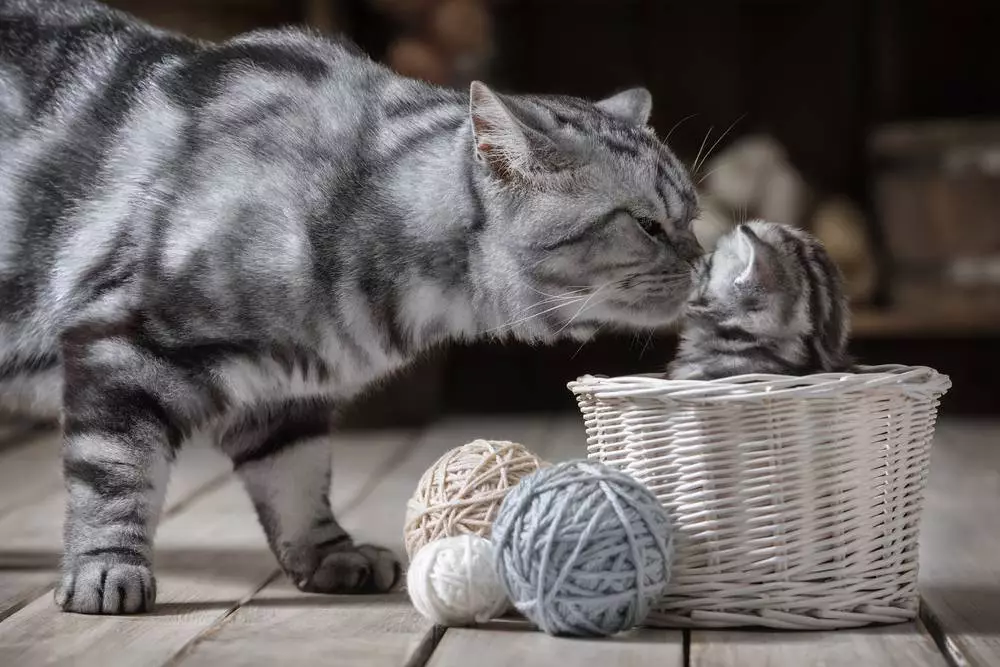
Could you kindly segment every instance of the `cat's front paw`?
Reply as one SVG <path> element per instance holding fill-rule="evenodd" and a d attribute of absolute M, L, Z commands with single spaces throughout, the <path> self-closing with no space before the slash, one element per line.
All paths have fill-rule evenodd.
<path fill-rule="evenodd" d="M 381 593 L 391 590 L 401 578 L 402 570 L 400 562 L 390 550 L 370 545 L 347 545 L 324 555 L 315 571 L 308 575 L 294 578 L 296 585 L 301 591 L 332 594 Z"/>
<path fill-rule="evenodd" d="M 66 565 L 61 581 L 55 592 L 56 603 L 65 611 L 86 614 L 130 614 L 151 611 L 155 602 L 156 584 L 151 570 L 147 565 L 90 560 Z"/>

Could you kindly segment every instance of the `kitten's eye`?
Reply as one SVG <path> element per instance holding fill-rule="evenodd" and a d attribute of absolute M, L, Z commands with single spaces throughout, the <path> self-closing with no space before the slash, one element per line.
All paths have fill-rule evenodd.
<path fill-rule="evenodd" d="M 661 240 L 666 238 L 666 231 L 660 223 L 654 220 L 647 218 L 636 216 L 635 217 L 636 222 L 645 233 L 654 239 Z"/>

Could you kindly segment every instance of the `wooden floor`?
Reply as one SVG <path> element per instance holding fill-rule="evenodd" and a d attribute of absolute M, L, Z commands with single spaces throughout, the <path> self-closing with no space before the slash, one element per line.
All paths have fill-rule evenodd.
<path fill-rule="evenodd" d="M 467 667 L 575 665 L 735 666 L 965 666 L 1000 666 L 1000 422 L 944 422 L 939 429 L 924 528 L 921 578 L 924 601 L 923 622 L 864 630 L 808 633 L 749 631 L 637 631 L 608 640 L 552 639 L 517 621 L 498 622 L 479 629 L 437 629 L 417 615 L 403 594 L 366 597 L 329 597 L 298 593 L 277 571 L 248 501 L 223 460 L 206 446 L 185 450 L 174 476 L 157 541 L 158 606 L 153 614 L 129 617 L 88 617 L 58 613 L 50 592 L 59 560 L 63 494 L 58 462 L 59 442 L 52 434 L 0 429 L 0 666 L 73 665 L 108 667 L 140 665 L 295 665 Z M 425 431 L 381 432 L 340 438 L 334 445 L 333 501 L 344 523 L 361 538 L 400 548 L 404 505 L 421 472 L 446 449 L 477 437 L 519 440 L 552 461 L 584 456 L 583 430 L 577 419 L 482 419 L 449 420 Z"/>

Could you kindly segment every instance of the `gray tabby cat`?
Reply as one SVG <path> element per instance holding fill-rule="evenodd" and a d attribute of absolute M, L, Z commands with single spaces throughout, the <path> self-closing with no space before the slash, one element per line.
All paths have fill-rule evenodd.
<path fill-rule="evenodd" d="M 646 126 L 651 97 L 639 88 L 593 104 L 576 98 L 501 96 L 478 82 L 465 94 L 401 78 L 340 43 L 292 31 L 255 32 L 214 46 L 158 31 L 88 1 L 0 0 L 0 400 L 3 406 L 62 415 L 69 496 L 63 574 L 55 598 L 66 611 L 122 614 L 150 609 L 155 597 L 151 546 L 171 463 L 194 430 L 209 430 L 235 463 L 280 565 L 303 591 L 382 592 L 395 585 L 400 567 L 388 549 L 355 544 L 330 513 L 328 432 L 337 409 L 432 345 L 489 335 L 543 343 L 565 335 L 584 341 L 601 326 L 656 327 L 675 319 L 690 288 L 689 265 L 701 253 L 689 226 L 697 205 L 694 190 L 677 159 Z"/>
<path fill-rule="evenodd" d="M 852 366 L 846 351 L 849 331 L 849 313 L 839 270 L 818 241 L 806 232 L 784 225 L 757 221 L 744 224 L 720 239 L 716 250 L 699 262 L 694 290 L 687 306 L 678 354 L 668 371 L 671 379 L 712 379 L 750 373 L 801 375 L 817 372 L 846 371 Z"/>

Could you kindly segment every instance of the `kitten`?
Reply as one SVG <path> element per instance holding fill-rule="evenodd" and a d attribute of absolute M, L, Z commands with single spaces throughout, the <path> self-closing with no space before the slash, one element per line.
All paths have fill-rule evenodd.
<path fill-rule="evenodd" d="M 830 371 L 845 371 L 851 367 L 846 350 L 849 331 L 849 313 L 839 271 L 815 237 L 793 227 L 757 221 L 741 225 L 720 240 L 714 252 L 699 262 L 693 292 L 684 318 L 678 355 L 669 368 L 670 379 L 712 379 L 750 373 L 798 375 Z"/>
<path fill-rule="evenodd" d="M 172 460 L 194 430 L 210 430 L 244 482 L 279 564 L 303 591 L 381 592 L 394 586 L 400 567 L 388 549 L 355 544 L 330 512 L 328 435 L 336 410 L 431 346 L 486 336 L 544 343 L 565 336 L 585 341 L 600 327 L 659 327 L 676 319 L 690 287 L 689 266 L 701 253 L 689 226 L 696 209 L 695 191 L 679 161 L 647 126 L 651 96 L 639 88 L 593 103 L 574 98 L 502 95 L 477 82 L 465 94 L 399 77 L 345 44 L 291 30 L 255 32 L 215 46 L 159 31 L 88 0 L 1 0 L 0 10 L 0 404 L 62 415 L 68 500 L 63 573 L 55 598 L 65 610 L 89 613 L 135 613 L 153 605 L 152 540 Z"/>

